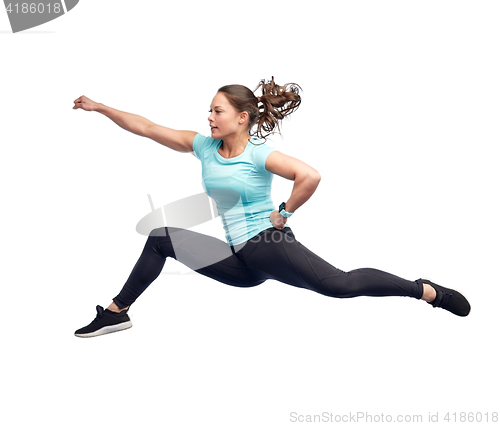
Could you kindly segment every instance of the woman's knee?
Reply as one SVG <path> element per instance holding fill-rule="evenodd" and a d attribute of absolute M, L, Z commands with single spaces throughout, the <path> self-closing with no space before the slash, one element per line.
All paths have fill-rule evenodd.
<path fill-rule="evenodd" d="M 313 290 L 317 292 L 326 296 L 337 298 L 348 298 L 353 297 L 353 290 L 349 284 L 347 278 L 347 274 L 345 272 L 341 275 L 332 276 L 322 280 L 320 284 L 315 286 Z"/>
<path fill-rule="evenodd" d="M 166 227 L 160 227 L 152 230 L 149 234 L 148 240 L 145 246 L 149 246 L 158 256 L 165 258 L 170 257 L 175 257 L 175 255 L 170 235 L 170 230 Z"/>

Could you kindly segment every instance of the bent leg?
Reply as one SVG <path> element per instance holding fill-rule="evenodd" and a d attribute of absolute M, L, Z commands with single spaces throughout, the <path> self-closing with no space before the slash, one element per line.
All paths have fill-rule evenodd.
<path fill-rule="evenodd" d="M 120 292 L 112 301 L 121 309 L 131 305 L 160 274 L 168 257 L 176 259 L 196 272 L 226 284 L 241 287 L 248 287 L 257 285 L 265 281 L 268 277 L 262 272 L 250 268 L 240 259 L 236 257 L 228 244 L 216 238 L 180 228 L 167 227 L 155 229 L 150 233 L 143 250 L 127 281 Z"/>

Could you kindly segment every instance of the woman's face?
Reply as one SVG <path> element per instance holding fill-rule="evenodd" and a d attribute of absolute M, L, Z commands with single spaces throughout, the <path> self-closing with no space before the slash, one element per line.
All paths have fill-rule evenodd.
<path fill-rule="evenodd" d="M 211 136 L 216 139 L 222 139 L 230 135 L 234 135 L 241 131 L 245 122 L 245 113 L 239 113 L 229 102 L 224 94 L 220 92 L 218 92 L 213 99 L 210 108 L 210 115 L 208 118 L 211 129 Z"/>

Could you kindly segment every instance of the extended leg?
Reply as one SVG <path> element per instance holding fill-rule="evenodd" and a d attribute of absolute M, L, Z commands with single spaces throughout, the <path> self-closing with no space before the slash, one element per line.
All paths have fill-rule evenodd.
<path fill-rule="evenodd" d="M 252 251 L 246 260 L 250 266 L 258 267 L 266 272 L 271 274 L 275 279 L 291 285 L 309 289 L 328 296 L 342 298 L 362 296 L 407 296 L 419 299 L 423 296 L 423 287 L 421 283 L 410 281 L 377 269 L 367 268 L 346 272 L 336 268 L 309 250 L 296 240 L 291 229 L 280 230 L 270 229 L 255 242 L 259 248 Z M 245 247 L 243 253 L 251 251 Z M 249 248 L 252 243 L 252 239 L 247 245 Z"/>

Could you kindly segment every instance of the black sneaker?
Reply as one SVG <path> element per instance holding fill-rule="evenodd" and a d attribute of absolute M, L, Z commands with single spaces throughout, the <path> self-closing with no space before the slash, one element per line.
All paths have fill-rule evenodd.
<path fill-rule="evenodd" d="M 74 336 L 81 337 L 93 337 L 127 329 L 133 326 L 127 313 L 128 309 L 124 310 L 119 313 L 112 312 L 108 309 L 104 310 L 103 307 L 98 305 L 96 308 L 97 310 L 97 316 L 90 324 L 76 331 Z"/>
<path fill-rule="evenodd" d="M 449 311 L 456 315 L 465 317 L 469 314 L 471 307 L 466 298 L 460 292 L 440 286 L 426 279 L 419 279 L 415 282 L 422 284 L 430 284 L 436 291 L 436 297 L 434 301 L 428 303 L 434 307 L 438 307 Z"/>

